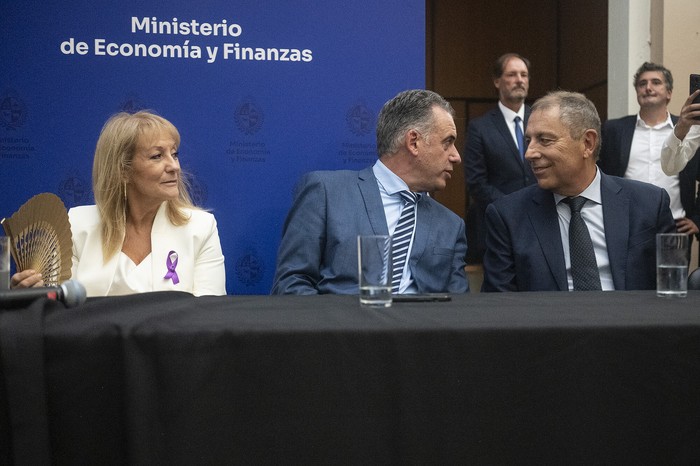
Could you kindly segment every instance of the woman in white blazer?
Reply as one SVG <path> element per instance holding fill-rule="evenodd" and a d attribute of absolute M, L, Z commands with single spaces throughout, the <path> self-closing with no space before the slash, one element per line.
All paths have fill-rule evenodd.
<path fill-rule="evenodd" d="M 122 295 L 140 292 L 166 290 L 184 291 L 197 295 L 226 295 L 224 261 L 214 215 L 194 207 L 181 172 L 178 155 L 180 133 L 168 120 L 143 110 L 134 114 L 120 113 L 110 118 L 104 125 L 96 146 L 93 167 L 93 188 L 96 205 L 75 207 L 69 211 L 73 242 L 72 278 L 85 286 L 88 296 Z M 42 286 L 41 276 L 28 269 L 13 276 L 12 285 L 17 287 Z"/>

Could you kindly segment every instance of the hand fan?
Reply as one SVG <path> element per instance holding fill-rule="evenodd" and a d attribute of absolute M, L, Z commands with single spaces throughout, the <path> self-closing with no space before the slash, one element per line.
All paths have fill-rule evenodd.
<path fill-rule="evenodd" d="M 12 255 L 18 272 L 28 269 L 33 269 L 42 274 L 45 286 L 57 286 L 71 277 L 72 255 L 72 242 L 70 224 L 66 208 L 59 197 L 50 193 L 42 193 L 33 197 L 20 207 L 16 213 L 0 222 L 11 242 Z"/>

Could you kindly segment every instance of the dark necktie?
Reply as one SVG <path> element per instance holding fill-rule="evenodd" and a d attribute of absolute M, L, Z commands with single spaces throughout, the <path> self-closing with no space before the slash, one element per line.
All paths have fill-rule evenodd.
<path fill-rule="evenodd" d="M 571 267 L 571 271 L 573 279 L 574 290 L 601 290 L 601 286 L 599 272 L 592 243 L 589 232 L 584 220 L 581 215 L 581 210 L 586 201 L 586 198 L 580 196 L 572 198 L 566 198 L 562 200 L 569 205 L 571 212 L 571 218 L 569 226 L 569 244 Z"/>
<path fill-rule="evenodd" d="M 400 194 L 404 204 L 398 223 L 394 231 L 392 239 L 392 293 L 398 293 L 400 283 L 407 257 L 408 250 L 415 225 L 415 208 L 417 197 L 415 193 L 408 191 L 401 191 Z"/>
<path fill-rule="evenodd" d="M 524 146 L 524 137 L 523 132 L 520 125 L 521 118 L 517 115 L 514 119 L 515 127 L 515 132 L 517 143 L 518 148 L 521 158 L 524 158 L 525 149 Z"/>

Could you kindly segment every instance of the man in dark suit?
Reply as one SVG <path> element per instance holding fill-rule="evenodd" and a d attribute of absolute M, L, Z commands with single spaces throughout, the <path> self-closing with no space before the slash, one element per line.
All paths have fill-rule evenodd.
<path fill-rule="evenodd" d="M 634 86 L 640 108 L 639 114 L 606 121 L 602 129 L 602 147 L 598 164 L 604 173 L 616 176 L 647 182 L 666 189 L 670 197 L 670 207 L 679 232 L 693 235 L 699 233 L 700 217 L 700 210 L 696 196 L 696 183 L 700 178 L 700 160 L 696 157 L 691 160 L 680 173 L 669 176 L 663 172 L 661 158 L 663 142 L 673 133 L 678 117 L 669 113 L 667 106 L 671 99 L 673 88 L 673 78 L 670 71 L 661 65 L 645 62 L 637 71 L 634 77 Z"/>
<path fill-rule="evenodd" d="M 586 231 L 597 287 L 588 289 L 617 290 L 654 289 L 656 285 L 655 258 L 655 234 L 676 231 L 669 207 L 669 196 L 665 190 L 646 183 L 605 175 L 595 164 L 600 148 L 600 121 L 594 105 L 582 94 L 559 91 L 549 94 L 534 103 L 526 134 L 529 144 L 526 156 L 539 183 L 497 200 L 487 208 L 486 219 L 487 231 L 483 291 L 498 291 L 572 290 L 579 289 L 575 280 L 581 269 L 571 265 L 574 258 L 580 265 L 578 252 L 582 246 L 569 236 L 575 211 L 578 229 L 584 222 Z M 584 202 L 579 214 L 573 206 L 576 200 Z"/>
<path fill-rule="evenodd" d="M 407 191 L 419 194 L 415 209 L 415 227 L 397 293 L 451 292 L 460 293 L 468 291 L 464 261 L 467 247 L 463 220 L 429 196 L 429 192 L 444 189 L 455 164 L 462 160 L 454 144 L 457 135 L 450 104 L 433 91 L 413 90 L 401 93 L 385 104 L 378 118 L 377 130 L 378 162 L 362 171 L 323 171 L 306 174 L 298 184 L 292 206 L 285 223 L 277 260 L 277 265 L 272 294 L 358 294 L 357 235 L 392 235 L 405 206 L 401 193 Z"/>
<path fill-rule="evenodd" d="M 493 67 L 493 82 L 499 96 L 499 105 L 482 116 L 470 121 L 467 132 L 465 155 L 465 179 L 467 183 L 469 197 L 473 201 L 468 210 L 468 219 L 471 245 L 469 263 L 481 263 L 484 247 L 484 213 L 488 204 L 510 193 L 536 182 L 533 173 L 524 159 L 526 144 L 523 140 L 518 144 L 518 136 L 524 134 L 530 114 L 530 108 L 525 103 L 529 88 L 529 59 L 514 53 L 507 53 L 498 58 Z"/>

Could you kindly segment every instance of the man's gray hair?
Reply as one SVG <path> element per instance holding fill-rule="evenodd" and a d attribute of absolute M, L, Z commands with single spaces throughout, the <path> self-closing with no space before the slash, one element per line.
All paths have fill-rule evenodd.
<path fill-rule="evenodd" d="M 598 135 L 597 144 L 594 152 L 594 156 L 597 161 L 600 150 L 601 140 L 601 122 L 595 105 L 585 95 L 576 92 L 562 91 L 552 91 L 535 102 L 532 107 L 532 113 L 539 110 L 543 111 L 552 108 L 558 108 L 560 113 L 559 118 L 562 123 L 569 129 L 570 136 L 575 140 L 580 140 L 584 133 L 590 129 L 594 129 Z"/>
<path fill-rule="evenodd" d="M 426 137 L 431 131 L 434 123 L 432 108 L 436 106 L 445 110 L 454 117 L 454 110 L 448 101 L 438 94 L 432 91 L 419 89 L 403 91 L 385 104 L 379 114 L 376 131 L 377 139 L 377 148 L 379 156 L 396 153 L 403 142 L 406 132 L 413 128 Z"/>

